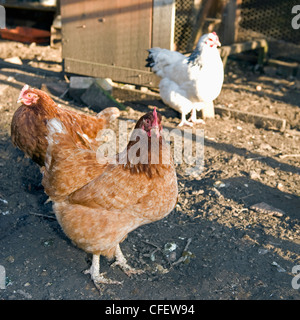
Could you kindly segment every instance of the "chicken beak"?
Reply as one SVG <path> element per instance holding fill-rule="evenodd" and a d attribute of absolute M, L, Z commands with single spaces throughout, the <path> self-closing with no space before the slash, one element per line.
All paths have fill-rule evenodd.
<path fill-rule="evenodd" d="M 18 105 L 20 103 L 23 103 L 23 99 L 21 98 L 20 97 L 17 101 Z"/>
<path fill-rule="evenodd" d="M 151 131 L 155 133 L 156 137 L 158 138 L 160 134 L 160 130 L 159 125 L 154 125 L 151 129 Z"/>
<path fill-rule="evenodd" d="M 219 47 L 221 47 L 221 44 L 219 40 L 216 41 L 216 46 Z"/>

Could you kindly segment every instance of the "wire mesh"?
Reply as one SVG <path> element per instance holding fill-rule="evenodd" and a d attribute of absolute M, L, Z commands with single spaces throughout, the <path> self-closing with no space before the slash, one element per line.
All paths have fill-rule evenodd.
<path fill-rule="evenodd" d="M 292 13 L 292 9 L 295 4 L 295 0 L 243 0 L 241 6 L 241 19 L 239 25 L 238 37 L 239 41 L 250 40 L 259 36 L 276 40 L 283 40 L 287 42 L 291 42 L 296 44 L 300 44 L 300 30 L 295 30 L 292 28 L 291 21 L 294 15 Z"/>
<path fill-rule="evenodd" d="M 193 25 L 195 20 L 194 7 L 194 0 L 176 0 L 176 8 L 175 25 L 175 29 L 174 42 L 176 45 L 176 50 L 185 52 L 191 38 Z"/>
<path fill-rule="evenodd" d="M 296 0 L 242 0 L 240 14 L 240 18 L 238 31 L 237 42 L 247 41 L 259 38 L 264 38 L 272 40 L 282 40 L 296 44 L 300 44 L 300 29 L 295 31 L 292 27 L 291 22 L 294 16 L 292 13 L 292 9 L 295 4 Z M 192 32 L 195 24 L 196 16 L 196 12 L 194 8 L 194 0 L 176 0 L 175 33 L 174 40 L 177 51 L 185 52 L 191 40 Z M 207 31 L 206 25 L 204 25 L 203 31 Z M 215 15 L 221 14 L 220 12 Z"/>

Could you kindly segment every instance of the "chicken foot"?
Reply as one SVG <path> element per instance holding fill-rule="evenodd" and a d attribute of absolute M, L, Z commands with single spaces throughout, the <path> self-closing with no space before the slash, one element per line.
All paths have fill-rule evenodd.
<path fill-rule="evenodd" d="M 96 287 L 99 289 L 99 284 L 122 284 L 122 282 L 117 281 L 109 279 L 104 277 L 105 273 L 101 273 L 100 275 L 100 255 L 93 254 L 92 263 L 91 267 L 83 272 L 85 274 L 90 274 L 93 281 Z"/>
<path fill-rule="evenodd" d="M 140 274 L 144 272 L 143 270 L 135 269 L 128 265 L 127 262 L 127 261 L 122 252 L 119 245 L 116 247 L 115 258 L 116 256 L 116 261 L 111 265 L 112 267 L 119 266 L 123 271 L 126 275 L 130 276 L 133 274 Z"/>
<path fill-rule="evenodd" d="M 195 107 L 192 109 L 191 116 L 189 119 L 189 121 L 190 121 L 194 124 L 205 124 L 205 121 L 201 119 L 197 119 L 196 115 L 196 111 L 197 111 Z"/>
<path fill-rule="evenodd" d="M 187 114 L 183 113 L 181 115 L 181 121 L 178 126 L 178 127 L 185 126 L 193 127 L 193 123 L 187 120 L 186 119 L 186 115 Z"/>

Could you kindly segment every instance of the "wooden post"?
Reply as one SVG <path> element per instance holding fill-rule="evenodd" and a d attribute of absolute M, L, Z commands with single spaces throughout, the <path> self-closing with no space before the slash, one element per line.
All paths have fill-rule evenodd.
<path fill-rule="evenodd" d="M 210 9 L 212 5 L 215 0 L 206 0 L 204 3 L 204 1 L 200 4 L 202 4 L 202 7 L 198 12 L 192 34 L 190 43 L 188 47 L 188 51 L 192 51 L 196 45 L 202 34 L 202 30 L 205 20 Z"/>
<path fill-rule="evenodd" d="M 222 45 L 229 45 L 234 43 L 237 39 L 238 31 L 238 27 L 240 16 L 240 6 L 242 2 L 242 0 L 227 0 L 227 4 L 225 6 L 223 14 L 223 19 L 222 23 L 223 27 L 223 33 L 221 37 L 221 39 Z"/>
<path fill-rule="evenodd" d="M 175 20 L 175 0 L 153 0 L 153 5 L 152 40 L 152 47 L 161 47 L 166 49 L 173 50 L 174 42 Z"/>

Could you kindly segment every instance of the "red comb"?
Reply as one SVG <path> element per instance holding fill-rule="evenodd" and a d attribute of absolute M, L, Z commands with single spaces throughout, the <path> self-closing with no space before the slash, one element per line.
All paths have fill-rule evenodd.
<path fill-rule="evenodd" d="M 22 97 L 25 91 L 27 91 L 29 89 L 29 85 L 25 84 L 27 85 L 24 85 L 19 95 L 18 101 L 19 100 L 22 98 Z"/>

